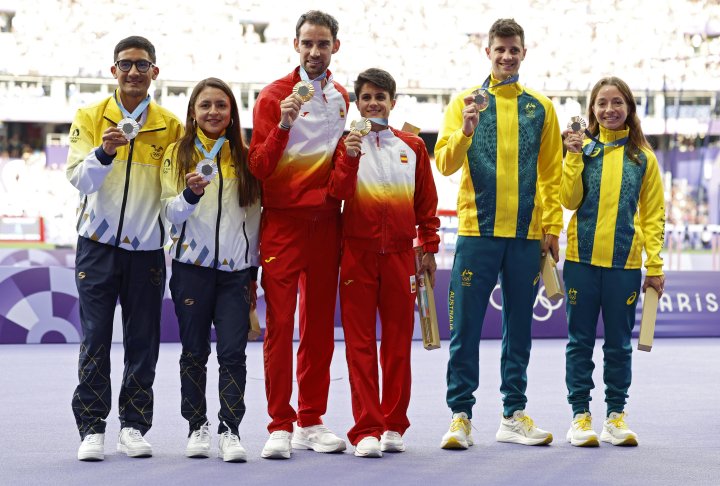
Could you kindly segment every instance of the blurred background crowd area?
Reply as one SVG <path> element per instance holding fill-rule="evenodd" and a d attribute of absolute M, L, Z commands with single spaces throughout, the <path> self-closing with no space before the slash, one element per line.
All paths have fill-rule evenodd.
<path fill-rule="evenodd" d="M 252 111 L 257 94 L 268 83 L 295 68 L 299 57 L 292 47 L 297 17 L 313 7 L 332 13 L 339 20 L 341 46 L 330 67 L 336 79 L 351 91 L 356 74 L 369 67 L 380 67 L 392 73 L 398 84 L 398 101 L 389 121 L 398 128 L 406 121 L 420 127 L 431 156 L 445 105 L 458 90 L 482 83 L 491 68 L 484 51 L 489 27 L 496 18 L 513 17 L 525 28 L 528 53 L 521 69 L 521 82 L 550 96 L 563 126 L 571 116 L 586 113 L 590 87 L 603 75 L 618 75 L 632 87 L 644 129 L 658 156 L 664 176 L 667 213 L 667 243 L 671 249 L 701 251 L 713 248 L 720 221 L 720 1 L 634 0 L 594 2 L 588 0 L 430 1 L 305 2 L 240 0 L 206 0 L 202 2 L 181 2 L 170 7 L 161 2 L 90 0 L 0 0 L 0 216 L 12 217 L 0 225 L 0 241 L 29 231 L 19 218 L 43 219 L 43 241 L 57 245 L 73 245 L 77 192 L 67 181 L 64 171 L 69 125 L 77 108 L 109 95 L 117 85 L 110 72 L 113 48 L 121 38 L 137 34 L 147 36 L 156 46 L 160 76 L 150 90 L 155 99 L 184 119 L 190 92 L 197 81 L 211 75 L 230 83 L 241 105 L 241 123 L 249 140 L 252 133 Z M 436 174 L 447 250 L 454 246 L 454 210 L 460 174 L 447 177 Z M 359 116 L 352 106 L 348 118 Z"/>

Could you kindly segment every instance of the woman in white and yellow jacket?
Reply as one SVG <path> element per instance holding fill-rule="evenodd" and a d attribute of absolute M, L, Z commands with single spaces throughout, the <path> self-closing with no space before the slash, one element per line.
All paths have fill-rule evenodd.
<path fill-rule="evenodd" d="M 170 287 L 179 323 L 182 351 L 180 360 L 182 415 L 188 420 L 190 432 L 186 453 L 187 457 L 209 457 L 210 435 L 206 411 L 205 389 L 207 373 L 206 366 L 210 350 L 210 327 L 215 324 L 219 372 L 220 410 L 218 416 L 219 454 L 225 461 L 244 462 L 247 456 L 239 440 L 238 427 L 245 413 L 246 349 L 250 308 L 255 306 L 259 257 L 260 186 L 247 167 L 247 148 L 242 136 L 236 100 L 227 84 L 217 78 L 207 78 L 194 88 L 189 101 L 185 135 L 175 144 L 169 147 L 162 171 L 162 194 L 163 214 L 170 224 L 172 267 Z"/>

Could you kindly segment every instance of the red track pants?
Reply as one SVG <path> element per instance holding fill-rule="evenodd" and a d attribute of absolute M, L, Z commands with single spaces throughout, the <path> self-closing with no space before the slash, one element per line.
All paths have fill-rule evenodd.
<path fill-rule="evenodd" d="M 341 308 L 351 389 L 353 415 L 356 423 L 348 433 L 349 440 L 354 445 L 367 436 L 379 437 L 387 429 L 403 434 L 410 425 L 407 416 L 411 390 L 411 345 L 414 323 L 414 311 L 415 289 L 413 284 L 415 274 L 413 250 L 384 254 L 353 249 L 346 245 L 343 252 L 341 267 L 340 296 Z M 380 399 L 376 331 L 376 311 L 380 313 L 381 329 L 380 364 L 382 368 L 382 400 Z"/>
<path fill-rule="evenodd" d="M 263 268 L 262 281 L 267 306 L 264 357 L 266 392 L 271 423 L 267 426 L 269 431 L 284 430 L 292 432 L 295 420 L 302 427 L 322 424 L 321 417 L 326 410 L 330 378 L 329 370 L 334 348 L 334 317 L 338 276 L 340 237 L 340 213 L 318 213 L 298 216 L 297 211 L 290 214 L 280 211 L 264 210 L 262 222 L 260 254 Z M 292 393 L 294 317 L 299 286 L 300 292 L 300 340 L 297 358 L 298 404 L 297 415 L 290 403 Z"/>

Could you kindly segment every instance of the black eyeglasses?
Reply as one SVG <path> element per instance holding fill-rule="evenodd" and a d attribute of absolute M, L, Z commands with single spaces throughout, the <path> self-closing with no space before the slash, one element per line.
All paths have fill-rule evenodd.
<path fill-rule="evenodd" d="M 115 66 L 119 69 L 124 72 L 129 72 L 132 68 L 133 64 L 140 73 L 146 73 L 154 64 L 150 61 L 141 59 L 136 61 L 126 60 L 119 60 L 115 62 Z"/>

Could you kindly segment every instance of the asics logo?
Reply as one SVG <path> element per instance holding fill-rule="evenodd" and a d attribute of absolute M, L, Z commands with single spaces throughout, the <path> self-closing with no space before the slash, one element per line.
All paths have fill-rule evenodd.
<path fill-rule="evenodd" d="M 265 263 L 269 263 L 273 261 L 274 260 L 276 260 L 276 257 L 272 256 L 264 260 Z"/>
<path fill-rule="evenodd" d="M 626 304 L 628 305 L 632 305 L 635 301 L 637 297 L 637 292 L 633 292 L 627 300 L 626 299 Z"/>

